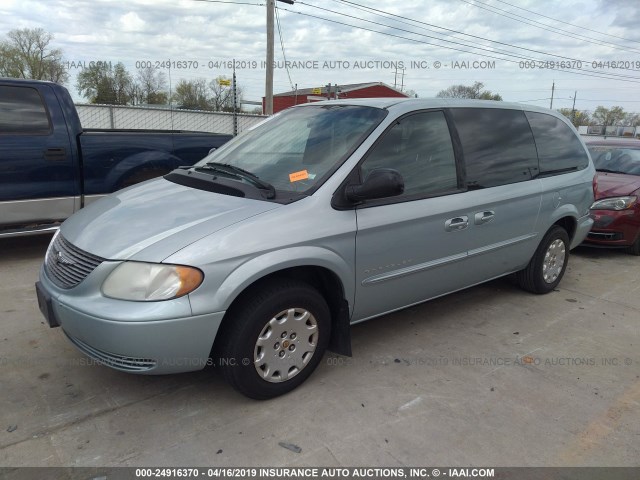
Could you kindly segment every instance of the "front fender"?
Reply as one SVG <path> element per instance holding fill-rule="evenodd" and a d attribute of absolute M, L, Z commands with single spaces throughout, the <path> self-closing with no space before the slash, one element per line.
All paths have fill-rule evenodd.
<path fill-rule="evenodd" d="M 345 297 L 349 305 L 350 314 L 353 307 L 355 293 L 354 288 L 354 271 L 344 259 L 334 251 L 322 247 L 308 246 L 300 246 L 265 253 L 240 265 L 225 278 L 214 294 L 213 300 L 210 302 L 208 311 L 226 311 L 235 299 L 249 286 L 268 275 L 291 267 L 313 266 L 322 267 L 334 273 L 339 279 L 342 284 Z M 192 307 L 196 306 L 192 302 Z"/>

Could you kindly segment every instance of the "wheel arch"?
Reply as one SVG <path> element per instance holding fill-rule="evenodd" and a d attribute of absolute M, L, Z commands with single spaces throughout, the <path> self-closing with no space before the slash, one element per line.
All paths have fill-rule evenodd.
<path fill-rule="evenodd" d="M 323 255 L 314 255 L 313 259 L 306 255 L 306 260 L 290 251 L 276 252 L 252 260 L 234 271 L 219 288 L 217 293 L 227 313 L 223 319 L 221 329 L 225 328 L 225 321 L 237 305 L 248 295 L 270 282 L 281 278 L 295 280 L 309 284 L 325 298 L 331 313 L 331 335 L 328 349 L 342 355 L 351 356 L 350 321 L 353 294 L 353 282 L 349 282 L 350 270 L 345 262 L 334 253 L 325 250 Z M 274 261 L 273 255 L 277 256 L 282 262 Z M 315 250 L 324 250 L 317 247 L 306 247 Z M 265 264 L 271 264 L 269 268 L 264 268 Z M 216 335 L 217 339 L 224 335 Z"/>

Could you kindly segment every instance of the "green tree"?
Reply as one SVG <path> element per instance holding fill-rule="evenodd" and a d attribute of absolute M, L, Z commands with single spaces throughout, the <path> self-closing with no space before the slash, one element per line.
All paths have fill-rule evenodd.
<path fill-rule="evenodd" d="M 483 82 L 474 82 L 474 84 L 470 86 L 460 85 L 454 85 L 441 91 L 435 96 L 439 98 L 455 98 L 478 99 L 502 101 L 502 96 L 496 93 L 495 94 L 488 90 L 483 90 L 484 86 Z"/>
<path fill-rule="evenodd" d="M 77 81 L 77 88 L 79 93 L 89 99 L 90 103 L 101 104 L 126 105 L 132 101 L 132 87 L 133 81 L 131 76 L 121 62 L 117 63 L 115 66 L 108 62 L 97 62 L 84 70 L 78 74 Z"/>
<path fill-rule="evenodd" d="M 590 124 L 592 120 L 588 111 L 584 111 L 574 110 L 570 108 L 562 108 L 557 111 L 566 117 L 572 122 L 575 127 L 582 126 L 586 126 Z"/>
<path fill-rule="evenodd" d="M 609 109 L 602 106 L 598 106 L 595 110 L 592 115 L 592 120 L 594 124 L 599 125 L 607 126 L 616 125 L 621 125 L 627 115 L 623 108 L 619 106 L 615 106 Z"/>
<path fill-rule="evenodd" d="M 185 109 L 210 110 L 211 108 L 207 90 L 207 83 L 205 79 L 186 80 L 182 79 L 176 84 L 175 92 L 172 97 L 172 101 L 178 105 L 178 108 Z"/>
<path fill-rule="evenodd" d="M 53 39 L 53 35 L 40 28 L 32 29 L 25 28 L 11 30 L 7 35 L 7 39 L 0 42 L 0 76 L 15 78 L 24 78 L 40 80 L 47 80 L 62 84 L 68 81 L 69 76 L 64 64 L 63 55 L 61 49 L 53 49 L 48 46 Z"/>

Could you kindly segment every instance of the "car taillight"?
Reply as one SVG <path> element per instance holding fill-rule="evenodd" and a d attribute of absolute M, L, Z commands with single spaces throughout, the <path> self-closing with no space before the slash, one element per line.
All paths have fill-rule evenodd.
<path fill-rule="evenodd" d="M 597 191 L 598 187 L 597 174 L 593 177 L 592 185 L 594 197 L 594 199 L 597 199 Z"/>

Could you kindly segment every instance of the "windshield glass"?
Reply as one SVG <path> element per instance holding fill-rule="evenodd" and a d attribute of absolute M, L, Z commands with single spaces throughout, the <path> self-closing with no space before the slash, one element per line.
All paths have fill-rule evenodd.
<path fill-rule="evenodd" d="M 596 170 L 636 175 L 640 175 L 640 149 L 628 148 L 612 146 L 587 145 L 594 162 Z"/>
<path fill-rule="evenodd" d="M 274 116 L 268 121 L 237 137 L 196 164 L 195 169 L 217 164 L 229 165 L 239 168 L 256 176 L 262 181 L 272 185 L 276 190 L 305 192 L 322 183 L 347 157 L 381 121 L 386 115 L 386 110 L 370 107 L 347 105 L 319 105 L 292 108 Z"/>

